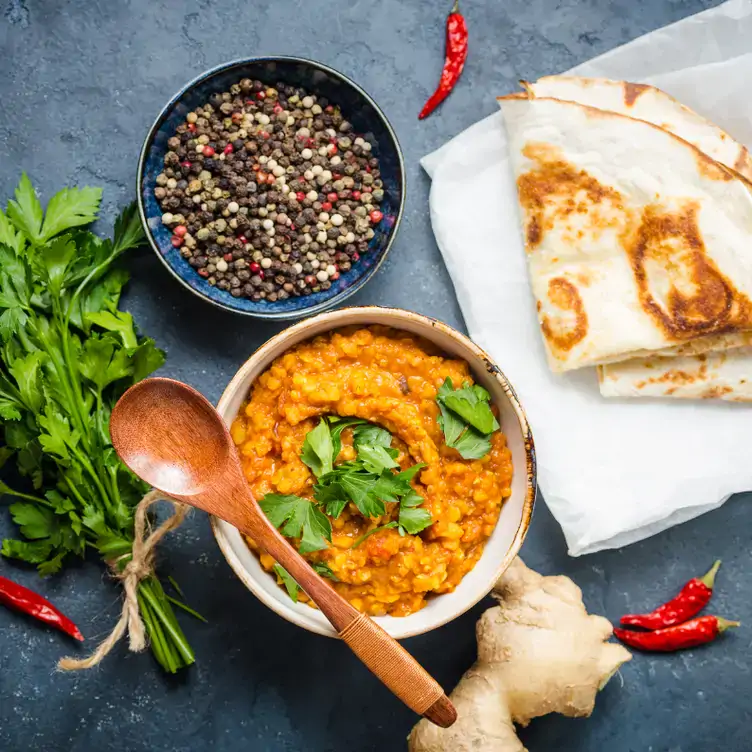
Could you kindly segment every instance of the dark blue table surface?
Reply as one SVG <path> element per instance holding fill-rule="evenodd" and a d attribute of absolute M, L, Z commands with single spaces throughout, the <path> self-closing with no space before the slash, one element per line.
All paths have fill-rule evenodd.
<path fill-rule="evenodd" d="M 425 0 L 386 0 L 333 3 L 319 0 L 63 2 L 4 0 L 0 6 L 0 195 L 8 197 L 22 169 L 27 170 L 45 198 L 65 183 L 103 185 L 106 224 L 133 195 L 137 158 L 143 137 L 160 107 L 184 82 L 207 67 L 244 55 L 283 53 L 314 57 L 349 74 L 378 100 L 395 127 L 405 151 L 409 186 L 404 224 L 387 265 L 354 301 L 398 306 L 429 314 L 461 328 L 464 324 L 428 223 L 428 183 L 417 160 L 495 108 L 494 96 L 513 90 L 516 80 L 563 70 L 646 32 L 717 3 L 704 0 L 465 0 L 472 45 L 461 84 L 439 113 L 419 124 L 415 115 L 437 80 L 442 56 L 445 3 Z M 186 618 L 183 625 L 199 656 L 196 665 L 176 678 L 164 677 L 148 655 L 133 656 L 121 646 L 101 667 L 89 673 L 63 675 L 54 671 L 55 661 L 71 647 L 62 637 L 6 610 L 0 610 L 0 751 L 151 752 L 194 750 L 289 750 L 324 751 L 401 750 L 414 719 L 339 643 L 303 632 L 264 608 L 236 579 L 215 546 L 205 517 L 196 515 L 162 546 L 160 565 L 184 584 L 190 603 L 210 618 L 208 627 Z M 535 721 L 521 734 L 530 751 L 593 752 L 744 752 L 750 749 L 750 636 L 746 626 L 717 645 L 677 655 L 635 658 L 601 694 L 593 718 L 576 721 L 553 716 Z M 725 558 L 712 610 L 752 624 L 749 543 L 752 508 L 739 496 L 718 511 L 626 549 L 575 559 L 567 557 L 562 533 L 541 502 L 522 553 L 527 563 L 545 573 L 567 573 L 583 588 L 587 607 L 614 620 L 623 612 L 653 605 L 719 556 Z M 210 308 L 178 285 L 146 249 L 130 259 L 134 278 L 124 302 L 141 326 L 169 352 L 164 373 L 195 385 L 215 401 L 242 360 L 282 326 L 259 323 Z M 40 584 L 34 572 L 1 561 L 0 572 L 42 589 L 93 637 L 105 635 L 117 617 L 120 593 L 94 561 L 72 565 L 62 575 Z M 474 623 L 486 602 L 447 627 L 404 643 L 442 683 L 451 687 L 475 658 Z M 6 512 L 0 511 L 0 535 L 12 532 Z"/>

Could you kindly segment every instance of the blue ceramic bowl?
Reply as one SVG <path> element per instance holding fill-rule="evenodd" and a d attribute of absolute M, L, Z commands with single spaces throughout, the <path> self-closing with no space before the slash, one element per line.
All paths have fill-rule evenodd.
<path fill-rule="evenodd" d="M 395 133 L 381 109 L 365 91 L 341 73 L 320 63 L 300 58 L 277 56 L 246 59 L 223 64 L 202 74 L 173 96 L 156 119 L 145 140 L 140 157 L 138 171 L 138 199 L 140 215 L 150 242 L 158 257 L 176 279 L 198 296 L 222 308 L 258 318 L 286 320 L 311 315 L 337 305 L 363 287 L 383 263 L 398 229 L 405 202 L 405 173 L 402 153 Z M 162 211 L 154 194 L 157 175 L 162 171 L 168 140 L 190 111 L 207 102 L 213 93 L 226 91 L 245 76 L 271 85 L 280 82 L 300 87 L 313 94 L 324 97 L 341 108 L 343 114 L 353 125 L 354 132 L 367 137 L 373 146 L 373 155 L 379 159 L 384 198 L 380 207 L 385 218 L 374 228 L 376 234 L 369 244 L 369 251 L 325 291 L 274 302 L 235 298 L 230 293 L 212 286 L 196 272 L 171 244 L 171 233 L 161 222 Z"/>

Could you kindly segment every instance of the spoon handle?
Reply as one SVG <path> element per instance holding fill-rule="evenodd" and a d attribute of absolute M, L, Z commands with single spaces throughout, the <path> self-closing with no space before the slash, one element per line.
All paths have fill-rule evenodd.
<path fill-rule="evenodd" d="M 400 699 L 415 712 L 442 727 L 449 727 L 457 719 L 456 710 L 442 688 L 400 644 L 366 615 L 359 612 L 316 573 L 305 559 L 287 542 L 254 503 L 252 507 L 247 507 L 246 524 L 242 526 L 248 534 L 293 577 L 300 586 L 312 599 L 338 632 L 340 637 L 369 669 L 376 676 Z"/>
<path fill-rule="evenodd" d="M 358 613 L 344 629 L 339 629 L 339 636 L 371 671 L 400 699 L 415 712 L 443 728 L 451 726 L 457 719 L 456 710 L 442 688 L 410 654 L 394 639 L 365 614 Z"/>

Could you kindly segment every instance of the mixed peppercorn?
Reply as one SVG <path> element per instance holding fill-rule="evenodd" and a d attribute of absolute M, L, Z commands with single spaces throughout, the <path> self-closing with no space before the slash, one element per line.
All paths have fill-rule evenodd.
<path fill-rule="evenodd" d="M 162 222 L 172 231 L 172 243 L 207 282 L 235 296 L 272 302 L 325 290 L 367 252 L 376 226 L 384 217 L 379 207 L 384 195 L 378 160 L 373 156 L 371 142 L 355 133 L 336 105 L 283 82 L 271 86 L 246 78 L 191 112 L 169 140 L 164 170 L 157 178 L 154 193 L 163 211 Z"/>

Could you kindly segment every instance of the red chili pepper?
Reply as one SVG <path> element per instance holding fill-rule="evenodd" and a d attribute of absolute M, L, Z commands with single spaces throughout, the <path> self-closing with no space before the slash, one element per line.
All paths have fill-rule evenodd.
<path fill-rule="evenodd" d="M 628 614 L 622 617 L 620 621 L 625 625 L 642 627 L 650 630 L 654 630 L 680 624 L 695 616 L 707 605 L 711 597 L 716 574 L 721 564 L 719 559 L 704 576 L 690 580 L 674 598 L 647 614 Z"/>
<path fill-rule="evenodd" d="M 740 626 L 740 622 L 727 620 L 723 618 L 714 616 L 703 616 L 684 623 L 650 632 L 639 632 L 618 628 L 614 628 L 614 635 L 625 644 L 643 651 L 670 652 L 696 646 L 711 642 L 720 634 L 730 628 Z"/>
<path fill-rule="evenodd" d="M 459 13 L 458 0 L 455 1 L 446 22 L 446 45 L 445 60 L 439 84 L 435 92 L 428 100 L 419 114 L 419 119 L 423 119 L 429 115 L 448 95 L 452 91 L 462 72 L 468 54 L 468 32 L 466 23 L 463 16 Z"/>
<path fill-rule="evenodd" d="M 32 616 L 41 621 L 51 625 L 80 641 L 84 639 L 80 631 L 74 623 L 44 598 L 33 591 L 14 582 L 0 575 L 0 603 Z"/>

